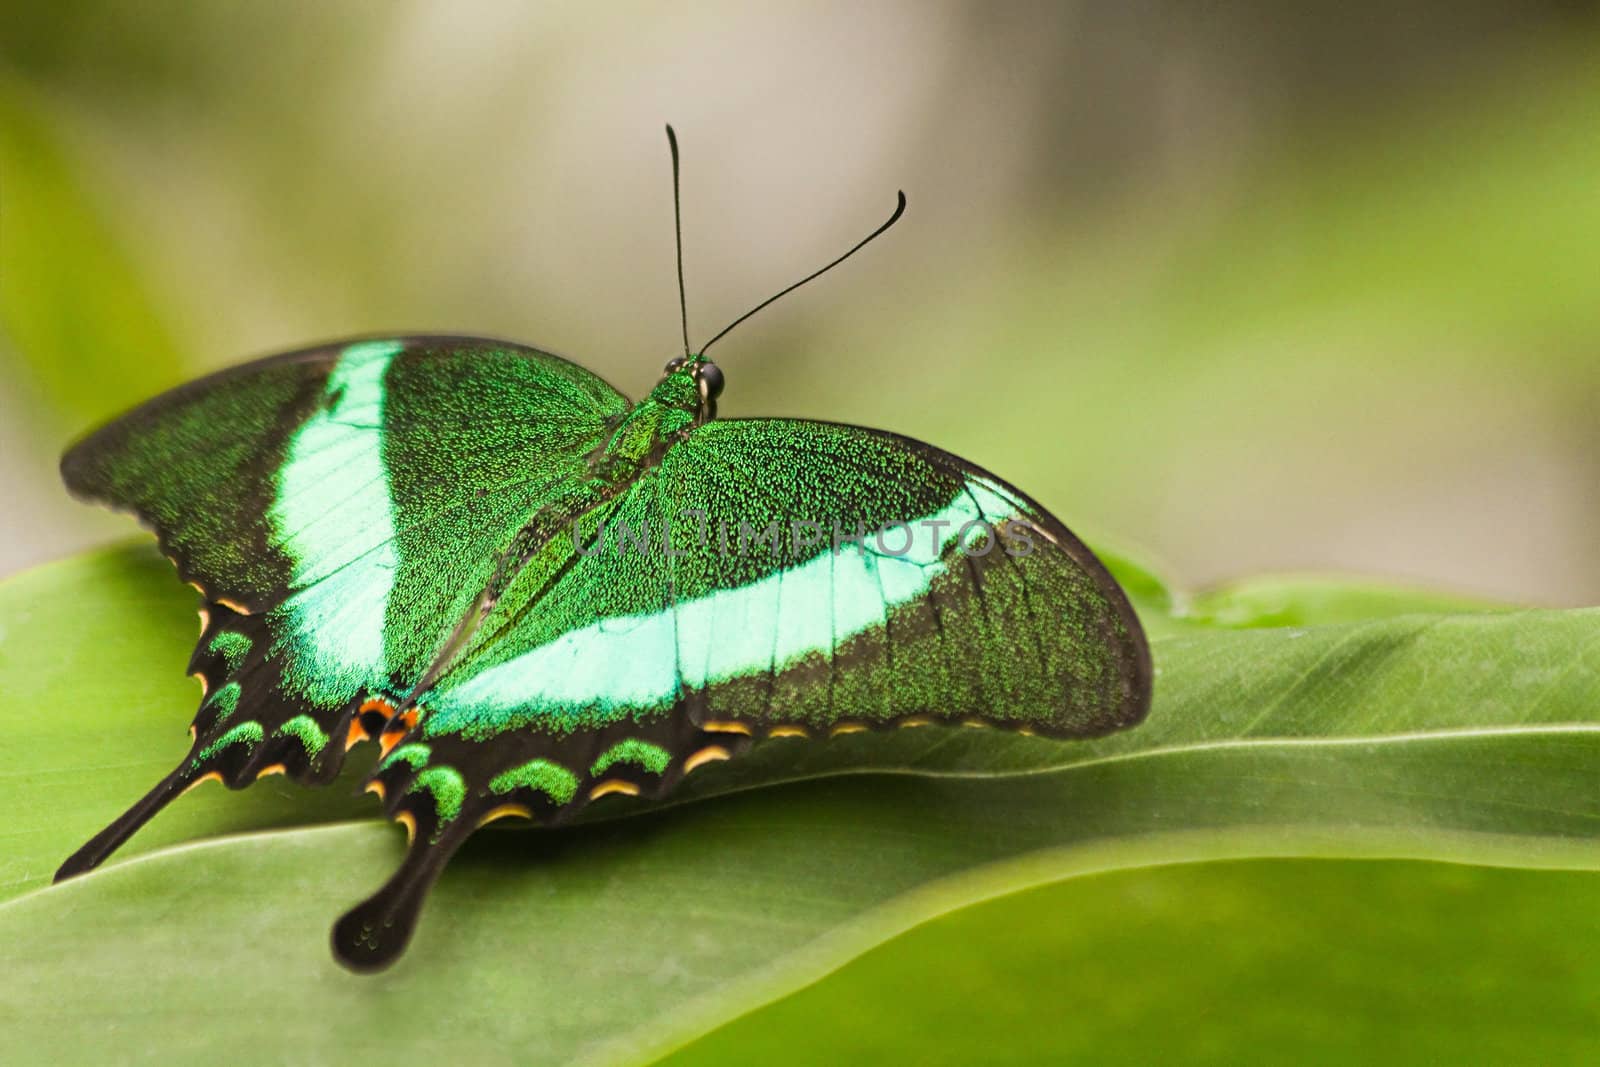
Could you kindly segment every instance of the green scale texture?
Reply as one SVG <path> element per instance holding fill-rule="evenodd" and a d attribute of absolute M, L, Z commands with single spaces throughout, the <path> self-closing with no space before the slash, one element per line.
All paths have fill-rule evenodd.
<path fill-rule="evenodd" d="M 1016 491 L 940 452 L 875 430 L 787 420 L 740 420 L 702 425 L 617 496 L 597 503 L 596 517 L 631 530 L 671 528 L 675 556 L 607 542 L 595 555 L 578 554 L 569 529 L 552 530 L 545 548 L 512 584 L 475 643 L 429 695 L 428 736 L 456 733 L 484 741 L 510 729 L 588 730 L 667 713 L 690 692 L 699 693 L 706 718 L 823 727 L 839 721 L 887 722 L 912 715 L 986 720 L 1067 735 L 1095 733 L 1139 650 L 1126 613 L 1104 593 L 1104 577 L 1084 567 L 1087 552 Z M 961 553 L 955 538 L 963 522 L 1037 524 L 1033 553 L 1013 556 L 996 544 L 983 556 Z M 834 524 L 849 533 L 911 522 L 908 529 L 833 548 Z M 731 534 L 724 552 L 721 531 L 776 526 L 782 533 L 776 545 Z M 822 526 L 821 543 L 797 547 L 789 524 L 797 520 Z"/>

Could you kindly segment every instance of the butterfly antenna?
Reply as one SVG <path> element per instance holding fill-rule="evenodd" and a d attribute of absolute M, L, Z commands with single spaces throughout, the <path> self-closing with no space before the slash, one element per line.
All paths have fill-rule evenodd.
<path fill-rule="evenodd" d="M 680 296 L 680 312 L 683 336 L 685 358 L 691 357 L 687 328 L 686 294 L 684 280 L 682 231 L 681 220 L 679 165 L 679 150 L 675 132 L 670 124 L 666 124 L 666 130 L 671 153 L 678 284 Z"/>
<path fill-rule="evenodd" d="M 700 350 L 701 357 L 713 344 L 746 320 L 787 294 L 815 279 L 843 262 L 894 225 L 905 211 L 907 202 L 904 192 L 900 190 L 896 209 L 888 220 L 842 255 L 818 270 L 785 288 L 762 302 L 735 320 L 715 335 Z"/>

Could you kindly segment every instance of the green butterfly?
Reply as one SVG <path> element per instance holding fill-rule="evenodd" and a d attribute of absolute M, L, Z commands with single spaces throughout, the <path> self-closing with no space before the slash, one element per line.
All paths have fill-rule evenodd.
<path fill-rule="evenodd" d="M 177 795 L 208 779 L 237 789 L 271 773 L 324 785 L 360 740 L 377 738 L 383 755 L 367 781 L 412 841 L 393 878 L 333 927 L 336 958 L 357 971 L 387 967 L 406 946 L 426 892 L 452 854 L 478 826 L 510 814 L 554 826 L 609 793 L 660 798 L 685 775 L 765 740 L 939 723 L 984 724 L 1066 739 L 1097 736 L 1141 721 L 1150 701 L 1151 667 L 1142 629 L 1122 592 L 1089 550 L 1039 504 L 995 476 L 930 445 L 880 430 L 796 419 L 714 419 L 724 376 L 714 363 L 688 346 L 637 405 L 579 365 L 520 344 L 466 337 L 421 336 L 347 341 L 261 360 L 176 388 L 96 431 L 65 454 L 62 477 L 75 495 L 135 512 L 202 598 L 202 633 L 189 667 L 205 686 L 189 752 L 166 778 L 65 862 L 56 880 L 91 870 Z"/>

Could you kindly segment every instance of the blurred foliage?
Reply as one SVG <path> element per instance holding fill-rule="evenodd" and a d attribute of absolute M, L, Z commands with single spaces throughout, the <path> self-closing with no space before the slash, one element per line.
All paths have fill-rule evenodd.
<path fill-rule="evenodd" d="M 30 411 L 29 428 L 4 435 L 22 500 L 0 523 L 22 525 L 54 497 L 53 453 L 93 419 L 200 370 L 334 335 L 433 327 L 512 336 L 572 355 L 634 392 L 673 350 L 676 312 L 660 120 L 674 117 L 685 140 L 690 311 L 698 337 L 849 240 L 899 185 L 912 197 L 906 222 L 847 270 L 766 313 L 723 344 L 729 414 L 792 413 L 864 422 L 926 437 L 1007 475 L 1086 532 L 1146 546 L 1195 583 L 1285 568 L 1371 572 L 1513 600 L 1582 604 L 1600 597 L 1600 480 L 1590 411 L 1600 397 L 1600 305 L 1589 291 L 1600 268 L 1599 148 L 1600 38 L 1590 5 L 1479 2 L 1295 13 L 1270 6 L 1013 4 L 1000 19 L 981 6 L 884 4 L 853 20 L 841 9 L 479 7 L 459 18 L 443 5 L 211 5 L 160 21 L 129 0 L 78 0 L 17 11 L 0 46 L 9 142 L 28 149 L 0 175 L 0 300 L 11 351 L 0 385 Z M 83 541 L 85 529 L 52 513 L 10 557 L 0 530 L 0 571 Z"/>
<path fill-rule="evenodd" d="M 1424 578 L 1503 597 L 1589 602 L 1600 596 L 1600 559 L 1589 531 L 1600 510 L 1593 415 L 1600 393 L 1600 304 L 1592 291 L 1600 270 L 1600 140 L 1600 49 L 1560 45 L 1518 74 L 1458 88 L 1474 107 L 1426 101 L 1297 143 L 1200 200 L 1192 190 L 1091 221 L 1041 226 L 1028 254 L 996 272 L 977 271 L 961 300 L 902 336 L 884 333 L 862 388 L 832 401 L 836 418 L 889 421 L 1015 476 L 1067 514 L 1093 516 L 1158 548 L 1178 573 L 1207 577 L 1310 565 Z M 1005 369 L 993 380 L 960 372 L 974 351 Z M 1005 410 L 1004 420 L 957 418 L 960 410 Z M 907 382 L 900 368 L 921 360 L 930 371 Z"/>
<path fill-rule="evenodd" d="M 0 70 L 0 281 L 0 377 L 30 372 L 60 421 L 84 424 L 110 416 L 153 387 L 176 379 L 183 365 L 174 342 L 134 264 L 86 188 L 68 153 L 58 142 L 42 110 L 23 87 Z"/>
<path fill-rule="evenodd" d="M 1190 597 L 1180 621 L 1199 621 L 1231 627 L 1281 627 L 1337 624 L 1415 613 L 1446 614 L 1509 609 L 1502 605 L 1436 591 L 1403 587 L 1350 577 L 1308 576 L 1284 576 L 1248 579 Z"/>

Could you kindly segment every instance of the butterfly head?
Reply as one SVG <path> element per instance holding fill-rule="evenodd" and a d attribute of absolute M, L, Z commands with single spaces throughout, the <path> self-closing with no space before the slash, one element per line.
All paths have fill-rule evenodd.
<path fill-rule="evenodd" d="M 694 426 L 716 417 L 716 400 L 724 387 L 724 376 L 718 367 L 706 359 L 705 352 L 737 326 L 782 297 L 839 265 L 892 226 L 904 212 L 907 203 L 903 191 L 898 193 L 896 209 L 888 220 L 842 255 L 758 304 L 718 332 L 696 350 L 691 347 L 684 280 L 681 206 L 679 192 L 679 154 L 676 134 L 669 124 L 666 128 L 672 163 L 673 197 L 677 260 L 677 272 L 684 355 L 670 360 L 664 368 L 662 378 L 651 395 L 651 400 L 681 413 L 691 413 Z"/>
<path fill-rule="evenodd" d="M 661 379 L 651 397 L 666 405 L 695 411 L 697 422 L 707 421 L 716 417 L 716 400 L 723 391 L 725 380 L 723 373 L 717 365 L 701 357 L 680 357 L 668 361 L 664 368 Z"/>

